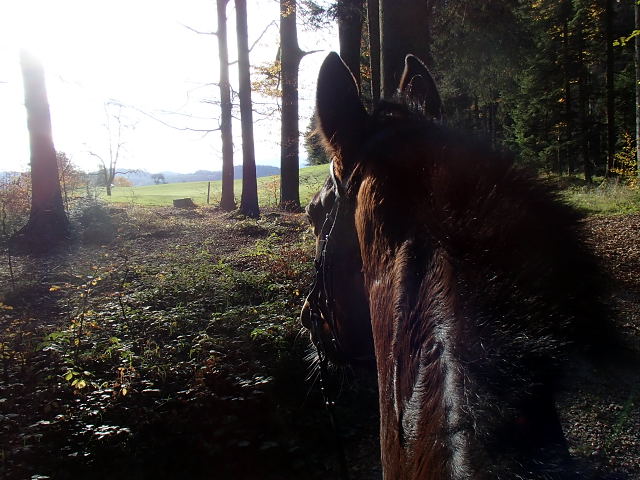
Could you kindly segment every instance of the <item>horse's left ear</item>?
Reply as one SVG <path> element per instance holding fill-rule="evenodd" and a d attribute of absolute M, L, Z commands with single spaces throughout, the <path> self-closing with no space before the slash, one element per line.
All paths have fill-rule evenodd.
<path fill-rule="evenodd" d="M 319 129 L 331 151 L 336 169 L 336 174 L 340 177 L 350 171 L 353 166 L 354 158 L 364 133 L 367 114 L 360 100 L 358 88 L 353 75 L 337 53 L 331 52 L 321 66 L 318 79 L 316 99 L 316 111 Z"/>
<path fill-rule="evenodd" d="M 422 106 L 426 114 L 432 117 L 437 121 L 441 121 L 443 116 L 443 109 L 441 99 L 435 82 L 430 72 L 423 62 L 413 55 L 410 54 L 405 57 L 405 68 L 401 78 L 398 90 L 407 99 Z"/>

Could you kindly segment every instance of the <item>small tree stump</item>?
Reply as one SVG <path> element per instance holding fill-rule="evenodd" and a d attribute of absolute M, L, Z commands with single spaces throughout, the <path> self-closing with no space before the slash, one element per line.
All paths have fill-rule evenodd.
<path fill-rule="evenodd" d="M 173 202 L 173 207 L 178 208 L 196 208 L 196 206 L 191 198 L 185 198 L 181 199 L 174 199 Z"/>

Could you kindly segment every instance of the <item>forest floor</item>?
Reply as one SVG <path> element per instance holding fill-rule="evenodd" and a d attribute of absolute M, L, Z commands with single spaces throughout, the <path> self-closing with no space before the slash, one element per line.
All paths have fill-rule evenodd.
<path fill-rule="evenodd" d="M 204 208 L 195 209 L 84 206 L 73 216 L 78 229 L 74 247 L 45 258 L 2 257 L 0 270 L 0 478 L 13 479 L 325 479 L 338 478 L 338 450 L 318 385 L 318 373 L 310 369 L 308 335 L 300 329 L 297 316 L 311 279 L 313 240 L 302 215 L 265 212 L 258 222 Z M 625 474 L 627 478 L 640 478 L 640 374 L 631 368 L 613 371 L 582 370 L 571 375 L 559 403 L 565 429 L 574 455 L 599 471 Z M 640 215 L 592 217 L 585 223 L 591 241 L 613 278 L 611 303 L 618 312 L 618 326 L 631 346 L 640 352 Z M 342 369 L 333 374 L 338 427 L 353 480 L 380 479 L 376 384 L 372 373 Z"/>

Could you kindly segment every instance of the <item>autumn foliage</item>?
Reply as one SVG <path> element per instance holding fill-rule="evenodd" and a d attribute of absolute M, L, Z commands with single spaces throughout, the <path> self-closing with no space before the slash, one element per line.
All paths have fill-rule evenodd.
<path fill-rule="evenodd" d="M 13 233 L 28 217 L 30 206 L 31 178 L 28 173 L 13 174 L 9 173 L 5 173 L 0 179 L 0 220 L 3 238 Z"/>

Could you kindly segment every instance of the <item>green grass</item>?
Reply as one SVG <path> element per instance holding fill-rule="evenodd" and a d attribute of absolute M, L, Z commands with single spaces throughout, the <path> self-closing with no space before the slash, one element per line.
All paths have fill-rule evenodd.
<path fill-rule="evenodd" d="M 602 184 L 597 186 L 570 186 L 564 190 L 564 198 L 572 205 L 590 215 L 605 215 L 628 214 L 640 212 L 640 191 L 629 188 L 625 186 L 613 184 Z"/>
<path fill-rule="evenodd" d="M 155 185 L 136 187 L 113 187 L 111 197 L 107 197 L 104 189 L 99 189 L 99 197 L 113 203 L 125 203 L 150 206 L 171 206 L 174 199 L 185 198 L 192 198 L 197 205 L 205 205 L 207 198 L 207 182 L 187 182 Z M 300 196 L 301 204 L 305 205 L 320 188 L 328 174 L 328 165 L 320 165 L 319 166 L 307 167 L 300 170 Z M 279 176 L 258 177 L 258 190 L 259 202 L 262 207 L 278 205 L 279 195 Z M 211 181 L 210 204 L 215 205 L 219 203 L 221 192 L 221 181 Z M 234 191 L 237 203 L 239 203 L 242 190 L 242 181 L 237 179 L 234 183 Z"/>
<path fill-rule="evenodd" d="M 567 202 L 590 215 L 606 215 L 636 213 L 640 211 L 640 192 L 617 184 L 589 185 L 577 177 L 562 177 L 557 179 Z M 115 187 L 110 198 L 102 191 L 98 194 L 101 198 L 114 203 L 125 203 L 150 206 L 171 206 L 174 199 L 190 197 L 198 205 L 205 205 L 207 196 L 207 182 L 188 182 L 138 187 Z M 328 174 L 328 165 L 320 165 L 300 169 L 300 204 L 305 205 L 320 188 Z M 259 202 L 262 207 L 277 206 L 279 198 L 279 175 L 258 178 L 258 188 Z M 210 205 L 218 205 L 221 194 L 221 181 L 215 181 L 211 183 Z M 234 190 L 238 205 L 242 188 L 242 180 L 236 180 Z"/>

